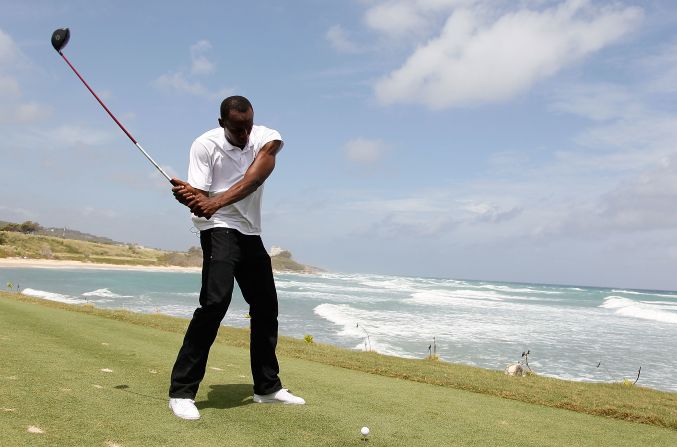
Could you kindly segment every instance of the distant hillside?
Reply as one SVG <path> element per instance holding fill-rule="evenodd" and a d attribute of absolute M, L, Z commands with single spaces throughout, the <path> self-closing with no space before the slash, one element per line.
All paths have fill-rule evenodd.
<path fill-rule="evenodd" d="M 66 239 L 77 240 L 110 244 L 125 245 L 120 242 L 115 241 L 109 238 L 97 236 L 66 228 L 57 228 L 53 227 L 51 228 L 43 228 L 37 231 L 36 234 L 59 237 Z"/>
<path fill-rule="evenodd" d="M 126 245 L 83 241 L 36 234 L 26 234 L 15 232 L 0 231 L 0 257 L 17 257 L 35 259 L 71 260 L 86 262 L 125 265 L 172 265 L 166 261 L 168 252 L 140 247 L 130 244 Z"/>
<path fill-rule="evenodd" d="M 43 228 L 32 222 L 18 224 L 7 222 L 0 222 L 0 229 L 10 227 L 13 231 L 0 231 L 0 258 L 15 257 L 37 259 L 71 260 L 85 262 L 125 265 L 200 267 L 202 263 L 202 250 L 198 247 L 192 247 L 186 252 L 169 251 L 143 247 L 135 244 L 123 244 L 110 239 L 91 235 L 74 230 L 53 228 Z M 277 252 L 271 250 L 271 259 L 274 270 L 312 273 L 321 270 L 301 264 L 293 260 L 290 252 L 277 248 Z M 22 226 L 26 232 L 21 231 Z"/>
<path fill-rule="evenodd" d="M 121 243 L 113 240 L 109 238 L 97 236 L 64 227 L 52 227 L 48 228 L 42 227 L 38 222 L 26 221 L 20 224 L 12 222 L 0 221 L 0 230 L 14 232 L 18 232 L 26 234 L 52 236 L 59 237 L 63 239 L 79 240 L 93 242 L 108 244 L 113 244 L 124 245 Z"/>
<path fill-rule="evenodd" d="M 307 273 L 317 273 L 322 271 L 320 268 L 314 267 L 301 264 L 292 259 L 292 253 L 279 247 L 273 246 L 270 252 L 271 260 L 274 270 L 279 271 L 287 271 Z"/>

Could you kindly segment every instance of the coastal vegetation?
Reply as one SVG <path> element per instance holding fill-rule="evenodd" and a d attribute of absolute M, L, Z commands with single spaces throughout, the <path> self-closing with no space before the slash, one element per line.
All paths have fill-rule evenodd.
<path fill-rule="evenodd" d="M 20 224 L 4 222 L 0 223 L 0 258 L 49 259 L 104 264 L 125 265 L 158 266 L 200 267 L 202 262 L 202 252 L 200 247 L 191 247 L 185 252 L 162 250 L 129 243 L 121 243 L 69 229 L 44 228 L 35 222 L 28 221 Z M 292 259 L 291 252 L 282 251 L 278 254 L 270 257 L 275 271 L 309 272 L 318 270 L 299 263 Z"/>
<path fill-rule="evenodd" d="M 332 446 L 363 445 L 359 427 L 370 426 L 370 446 L 463 446 L 478 445 L 601 446 L 674 445 L 677 440 L 677 394 L 613 384 L 578 383 L 535 376 L 517 378 L 469 366 L 385 356 L 372 352 L 358 352 L 281 336 L 278 350 L 285 385 L 308 400 L 304 407 L 252 405 L 248 354 L 249 330 L 223 327 L 212 350 L 206 378 L 195 401 L 204 417 L 194 423 L 176 420 L 165 406 L 169 370 L 188 320 L 156 314 L 139 314 L 121 310 L 103 310 L 90 305 L 71 305 L 25 297 L 16 293 L 1 292 L 0 297 L 0 347 L 4 355 L 0 368 L 0 443 L 4 446 L 35 445 L 85 445 L 104 446 L 161 445 L 174 446 L 243 445 Z"/>

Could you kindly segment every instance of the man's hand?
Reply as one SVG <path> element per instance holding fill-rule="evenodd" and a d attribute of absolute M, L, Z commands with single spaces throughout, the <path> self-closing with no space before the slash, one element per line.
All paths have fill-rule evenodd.
<path fill-rule="evenodd" d="M 188 206 L 188 204 L 196 195 L 201 195 L 201 191 L 194 188 L 188 183 L 173 177 L 170 181 L 174 186 L 172 189 L 175 199 L 184 205 Z"/>
<path fill-rule="evenodd" d="M 172 190 L 176 200 L 190 208 L 192 213 L 198 217 L 204 217 L 208 219 L 221 207 L 215 198 L 210 198 L 207 192 L 195 188 L 186 182 L 175 178 L 169 180 L 174 186 Z"/>
<path fill-rule="evenodd" d="M 186 204 L 191 210 L 194 215 L 198 217 L 204 217 L 209 220 L 215 212 L 216 213 L 221 207 L 216 196 L 211 198 L 206 196 L 202 194 L 198 194 L 193 196 L 191 200 Z"/>

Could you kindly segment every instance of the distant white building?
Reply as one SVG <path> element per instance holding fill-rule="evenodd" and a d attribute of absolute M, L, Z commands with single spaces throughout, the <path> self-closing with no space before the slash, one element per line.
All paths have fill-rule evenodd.
<path fill-rule="evenodd" d="M 283 252 L 285 250 L 280 247 L 276 246 L 272 246 L 269 253 L 270 256 L 276 256 Z"/>
<path fill-rule="evenodd" d="M 281 256 L 289 258 L 291 258 L 291 253 L 288 251 L 283 249 L 283 248 L 276 246 L 272 246 L 270 250 L 269 255 L 272 257 L 277 256 Z"/>

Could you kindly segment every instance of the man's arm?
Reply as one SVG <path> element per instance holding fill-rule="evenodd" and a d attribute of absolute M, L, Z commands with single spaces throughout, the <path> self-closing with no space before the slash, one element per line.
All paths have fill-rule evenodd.
<path fill-rule="evenodd" d="M 176 186 L 172 189 L 177 200 L 190 208 L 192 213 L 199 217 L 204 217 L 208 219 L 220 208 L 242 200 L 258 189 L 271 174 L 275 166 L 275 158 L 280 149 L 282 144 L 280 140 L 274 140 L 265 144 L 259 151 L 255 160 L 245 173 L 244 177 L 226 191 L 210 198 L 207 192 L 194 188 L 188 184 L 177 179 L 171 181 Z"/>

